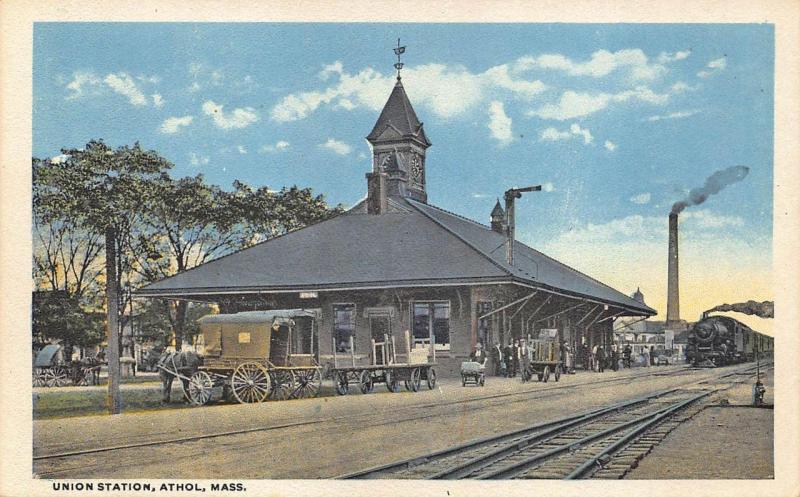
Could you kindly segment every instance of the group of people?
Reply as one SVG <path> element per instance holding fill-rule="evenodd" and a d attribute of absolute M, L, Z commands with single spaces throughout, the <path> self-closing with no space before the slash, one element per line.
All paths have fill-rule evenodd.
<path fill-rule="evenodd" d="M 529 366 L 532 359 L 533 350 L 529 347 L 525 339 L 518 339 L 504 346 L 496 342 L 491 346 L 489 352 L 485 351 L 481 343 L 477 343 L 475 351 L 471 354 L 471 361 L 480 363 L 485 366 L 490 358 L 492 373 L 496 376 L 500 376 L 510 378 L 514 377 Z"/>
<path fill-rule="evenodd" d="M 596 345 L 590 349 L 587 344 L 579 345 L 575 354 L 567 343 L 562 343 L 560 349 L 560 359 L 564 366 L 564 371 L 570 373 L 574 372 L 576 362 L 582 363 L 585 369 L 603 373 L 607 368 L 617 372 L 620 368 L 631 368 L 633 351 L 629 343 L 620 348 L 617 344 L 611 346 L 611 350 L 607 351 L 602 345 Z M 532 350 L 528 345 L 525 339 L 518 339 L 504 346 L 496 342 L 486 351 L 481 343 L 477 343 L 475 351 L 471 355 L 470 360 L 485 366 L 489 364 L 492 375 L 510 378 L 514 377 L 527 367 L 532 359 Z M 654 347 L 642 351 L 639 361 L 648 366 L 655 364 L 656 358 Z"/>

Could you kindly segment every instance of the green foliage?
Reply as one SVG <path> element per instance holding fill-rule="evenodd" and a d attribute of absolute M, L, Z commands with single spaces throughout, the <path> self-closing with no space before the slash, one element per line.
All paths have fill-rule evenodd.
<path fill-rule="evenodd" d="M 77 298 L 58 291 L 40 291 L 34 293 L 32 311 L 32 323 L 34 344 L 40 346 L 53 340 L 59 340 L 69 347 L 74 345 L 86 347 L 97 345 L 103 340 L 104 334 L 103 319 L 102 315 L 85 311 Z"/>
<path fill-rule="evenodd" d="M 33 159 L 34 242 L 34 278 L 37 288 L 62 292 L 83 309 L 102 309 L 104 262 L 104 228 L 111 224 L 117 229 L 119 308 L 127 313 L 134 289 L 199 265 L 237 250 L 322 220 L 342 211 L 341 205 L 331 209 L 322 195 L 314 195 L 311 189 L 294 186 L 275 191 L 266 187 L 254 188 L 236 180 L 231 191 L 206 183 L 202 175 L 174 179 L 167 173 L 173 165 L 153 150 L 145 150 L 138 144 L 113 149 L 101 141 L 91 141 L 82 149 L 62 149 L 61 161 Z M 178 343 L 196 333 L 194 320 L 210 310 L 205 305 L 188 305 L 184 300 L 167 303 L 137 305 L 146 318 L 137 323 L 141 332 L 149 336 L 163 336 L 167 342 L 172 334 Z M 93 328 L 88 327 L 85 338 L 70 335 L 72 340 L 93 340 Z M 77 309 L 74 318 L 64 329 L 78 330 Z M 39 312 L 55 311 L 54 307 L 44 307 Z M 47 324 L 47 330 L 58 328 Z M 56 312 L 52 319 L 61 319 Z"/>

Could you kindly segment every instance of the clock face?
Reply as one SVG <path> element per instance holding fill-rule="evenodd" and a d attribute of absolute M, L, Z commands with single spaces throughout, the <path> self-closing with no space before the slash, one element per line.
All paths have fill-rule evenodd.
<path fill-rule="evenodd" d="M 414 180 L 421 183 L 422 177 L 422 167 L 420 158 L 416 155 L 413 155 L 410 162 L 411 166 L 411 175 Z"/>

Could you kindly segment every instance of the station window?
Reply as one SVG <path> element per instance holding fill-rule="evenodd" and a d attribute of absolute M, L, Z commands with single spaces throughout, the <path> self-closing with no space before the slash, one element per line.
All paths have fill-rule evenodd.
<path fill-rule="evenodd" d="M 431 340 L 434 341 L 436 350 L 450 350 L 450 306 L 449 302 L 415 302 L 413 305 L 413 331 L 414 339 L 416 344 L 430 344 Z"/>
<path fill-rule="evenodd" d="M 351 353 L 350 342 L 350 337 L 355 335 L 355 318 L 356 316 L 354 304 L 335 304 L 333 307 L 334 323 L 333 336 L 337 353 Z"/>

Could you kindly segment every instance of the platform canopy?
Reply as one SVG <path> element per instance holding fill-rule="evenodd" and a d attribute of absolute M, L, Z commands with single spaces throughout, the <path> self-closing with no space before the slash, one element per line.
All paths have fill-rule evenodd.
<path fill-rule="evenodd" d="M 505 237 L 486 226 L 433 206 L 409 199 L 393 198 L 390 212 L 380 215 L 367 215 L 362 203 L 341 215 L 269 240 L 149 285 L 136 292 L 137 296 L 210 299 L 214 295 L 372 289 L 383 288 L 510 283 L 559 293 L 617 307 L 624 315 L 647 316 L 657 314 L 652 308 L 520 242 L 515 242 L 516 259 L 513 266 L 506 263 L 504 246 Z"/>

